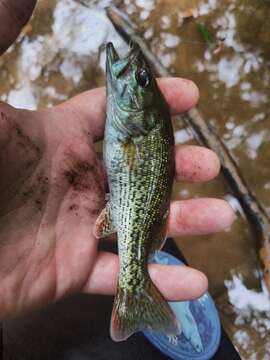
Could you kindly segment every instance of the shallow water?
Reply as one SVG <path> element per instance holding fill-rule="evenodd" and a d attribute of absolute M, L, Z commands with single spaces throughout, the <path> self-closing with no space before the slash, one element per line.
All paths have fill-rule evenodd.
<path fill-rule="evenodd" d="M 120 5 L 142 29 L 152 48 L 164 64 L 174 74 L 192 79 L 198 84 L 201 94 L 199 107 L 203 115 L 230 149 L 241 170 L 252 189 L 265 207 L 270 211 L 270 188 L 269 147 L 270 135 L 269 115 L 270 45 L 270 1 L 241 0 L 205 1 L 126 0 Z M 0 60 L 1 73 L 0 98 L 15 106 L 33 109 L 58 103 L 84 90 L 104 84 L 104 43 L 112 40 L 121 54 L 127 47 L 114 31 L 103 10 L 105 6 L 116 3 L 108 0 L 88 1 L 89 9 L 75 0 L 40 0 L 31 23 L 27 25 L 19 39 Z M 270 323 L 268 319 L 270 309 L 266 295 L 246 289 L 258 287 L 256 248 L 256 235 L 251 232 L 238 204 L 220 175 L 219 178 L 206 184 L 180 184 L 175 187 L 174 197 L 181 198 L 213 196 L 225 198 L 238 209 L 238 218 L 230 230 L 216 235 L 176 239 L 191 265 L 203 270 L 209 276 L 211 293 L 215 296 L 225 326 L 244 359 L 270 359 L 270 344 L 267 340 Z M 191 136 L 179 122 L 175 133 L 176 143 L 195 143 Z M 206 41 L 198 30 L 198 23 L 210 32 L 212 39 Z M 246 302 L 240 301 L 244 297 Z"/>

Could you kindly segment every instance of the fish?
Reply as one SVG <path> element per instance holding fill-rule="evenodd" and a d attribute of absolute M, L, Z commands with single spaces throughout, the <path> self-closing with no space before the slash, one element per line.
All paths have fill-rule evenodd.
<path fill-rule="evenodd" d="M 94 231 L 96 237 L 101 238 L 117 232 L 119 259 L 119 271 L 117 291 L 114 301 L 110 326 L 110 336 L 115 341 L 121 341 L 125 340 L 134 333 L 140 331 L 160 331 L 166 334 L 180 334 L 180 326 L 173 312 L 161 293 L 151 280 L 148 271 L 148 263 L 155 252 L 161 248 L 166 238 L 166 232 L 170 201 L 175 173 L 174 137 L 169 108 L 159 88 L 156 80 L 138 44 L 133 41 L 126 56 L 120 58 L 112 43 L 106 44 L 106 80 L 107 104 L 103 154 L 110 193 L 105 207 L 97 218 Z"/>

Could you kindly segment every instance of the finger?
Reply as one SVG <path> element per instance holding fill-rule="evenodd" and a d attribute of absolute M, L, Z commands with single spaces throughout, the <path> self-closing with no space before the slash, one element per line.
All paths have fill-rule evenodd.
<path fill-rule="evenodd" d="M 170 208 L 170 213 L 168 221 L 167 235 L 171 237 L 190 235 L 203 235 L 215 233 L 230 227 L 235 219 L 235 214 L 231 206 L 225 201 L 220 199 L 204 198 L 194 199 L 179 201 L 172 201 Z M 104 238 L 105 241 L 113 242 L 117 240 L 116 234 L 114 234 L 109 237 Z"/>
<path fill-rule="evenodd" d="M 220 162 L 216 154 L 212 151 L 206 148 L 200 146 L 186 145 L 177 145 L 176 148 L 176 180 L 179 181 L 193 181 L 191 182 L 207 181 L 212 179 L 218 175 L 220 168 Z"/>
<path fill-rule="evenodd" d="M 87 91 L 57 106 L 68 108 L 80 118 L 88 123 L 90 122 L 90 129 L 95 141 L 99 140 L 103 137 L 106 114 L 106 110 L 105 87 L 99 88 Z M 158 80 L 158 84 L 164 96 L 170 107 L 172 115 L 187 111 L 189 109 L 196 104 L 199 94 L 197 86 L 191 81 L 179 78 L 163 78 Z"/>
<path fill-rule="evenodd" d="M 169 219 L 168 220 L 168 235 L 174 237 L 174 236 L 191 235 L 198 235 L 215 233 L 223 230 L 231 226 L 231 225 L 235 219 L 235 215 L 233 210 L 229 204 L 225 201 L 220 199 L 204 198 L 194 199 L 180 201 L 175 201 L 171 203 Z"/>
<path fill-rule="evenodd" d="M 176 181 L 184 181 L 197 182 L 208 181 L 216 177 L 220 170 L 220 163 L 219 159 L 215 153 L 209 149 L 204 147 L 192 145 L 177 145 L 175 148 L 176 165 L 175 163 L 176 171 Z M 101 154 L 99 158 L 102 158 Z"/>
<path fill-rule="evenodd" d="M 176 162 L 176 181 L 188 181 L 195 182 L 208 181 L 214 178 L 218 175 L 220 168 L 220 162 L 216 154 L 212 151 L 206 148 L 200 146 L 186 145 L 177 145 L 175 150 Z M 101 154 L 99 158 L 102 158 Z"/>
<path fill-rule="evenodd" d="M 167 102 L 170 107 L 171 114 L 174 115 L 187 111 L 191 108 L 196 105 L 199 97 L 199 92 L 198 88 L 195 83 L 187 79 L 173 77 L 171 78 L 163 78 L 158 80 L 158 84 Z"/>
<path fill-rule="evenodd" d="M 208 283 L 204 274 L 197 270 L 184 266 L 149 265 L 150 276 L 155 284 L 167 300 L 175 301 L 180 300 L 194 299 L 202 295 L 207 289 Z M 116 291 L 119 268 L 118 256 L 105 252 L 99 252 L 94 266 L 90 276 L 83 290 L 84 292 L 91 293 L 109 295 L 113 295 Z"/>

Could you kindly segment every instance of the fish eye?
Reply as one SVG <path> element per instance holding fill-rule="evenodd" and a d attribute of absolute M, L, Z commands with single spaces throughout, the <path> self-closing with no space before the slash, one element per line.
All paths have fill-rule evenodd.
<path fill-rule="evenodd" d="M 135 74 L 136 80 L 139 85 L 139 86 L 143 87 L 147 87 L 149 85 L 151 77 L 147 70 L 146 70 L 142 68 L 142 69 L 137 70 Z"/>

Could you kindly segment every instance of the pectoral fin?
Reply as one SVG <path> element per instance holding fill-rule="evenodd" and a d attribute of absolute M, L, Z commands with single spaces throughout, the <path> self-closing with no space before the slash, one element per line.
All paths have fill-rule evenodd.
<path fill-rule="evenodd" d="M 94 236 L 97 238 L 102 238 L 114 233 L 116 230 L 113 223 L 111 215 L 111 206 L 109 201 L 108 201 L 105 207 L 101 212 L 96 221 L 94 229 Z"/>

